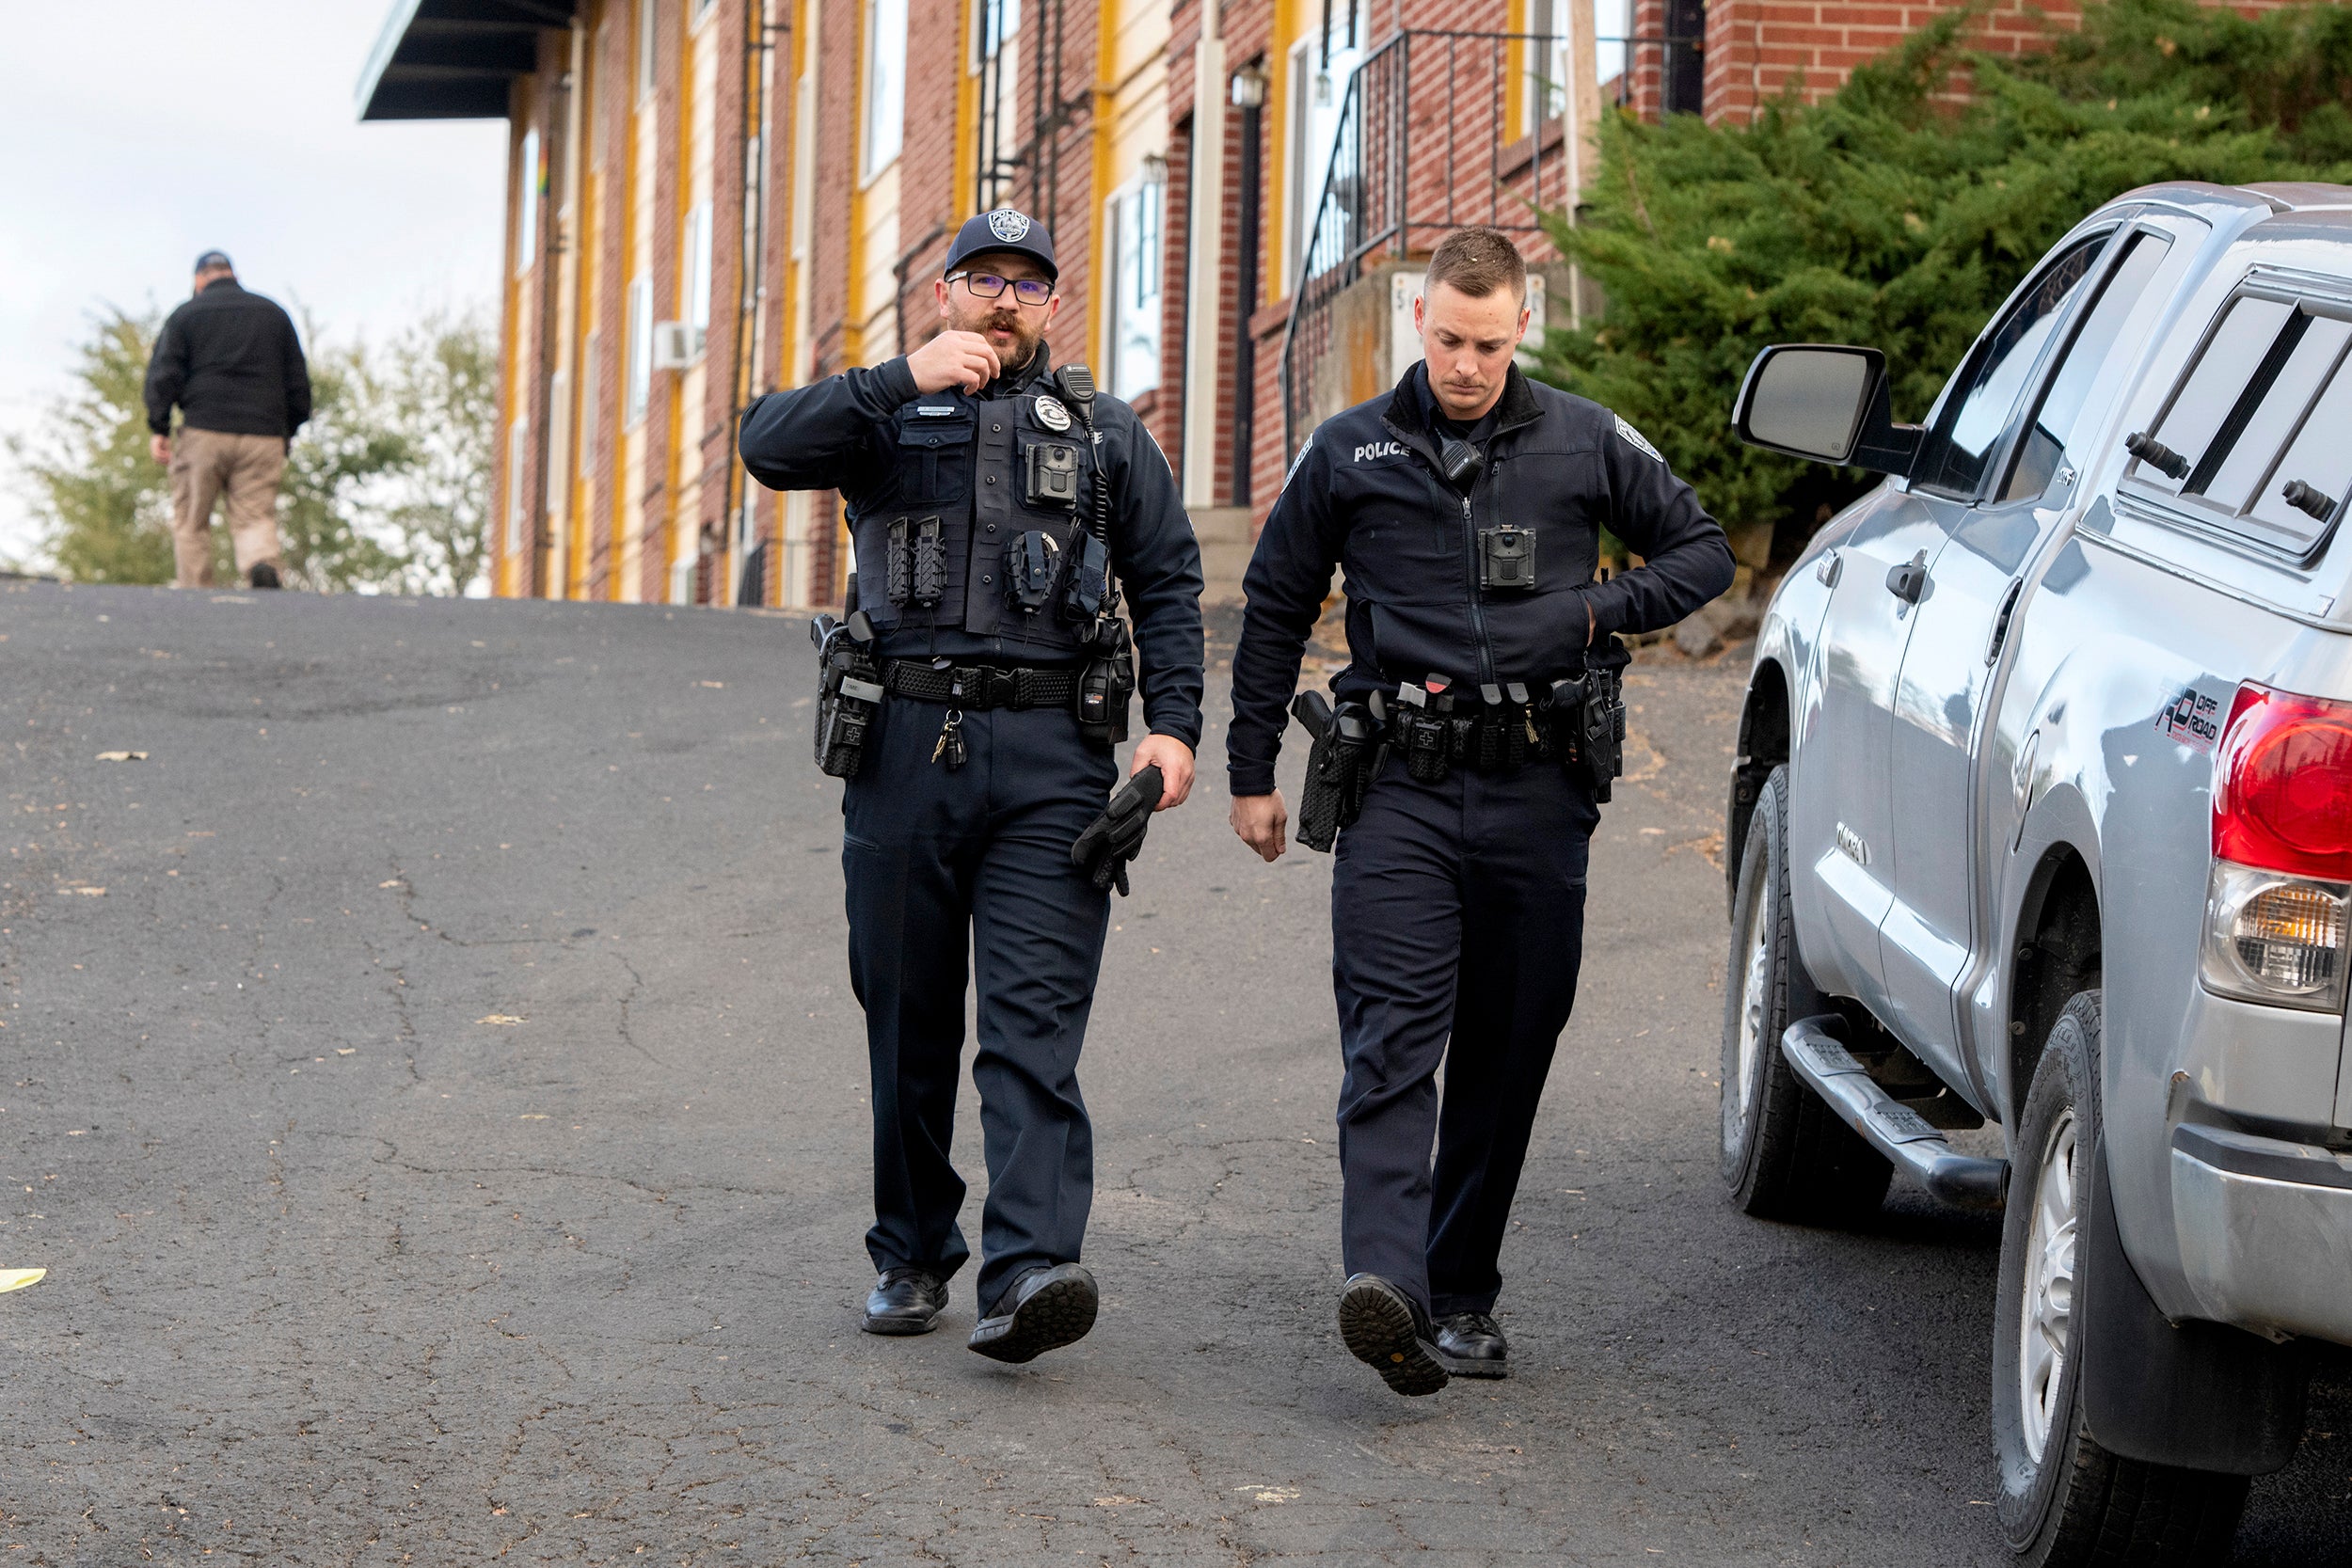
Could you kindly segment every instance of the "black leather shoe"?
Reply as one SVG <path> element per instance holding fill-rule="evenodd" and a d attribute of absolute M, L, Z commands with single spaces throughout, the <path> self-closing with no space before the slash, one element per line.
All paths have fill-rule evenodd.
<path fill-rule="evenodd" d="M 1034 1267 L 1015 1277 L 979 1322 L 967 1345 L 973 1352 L 1007 1363 L 1024 1363 L 1045 1352 L 1077 1341 L 1091 1330 L 1098 1309 L 1099 1291 L 1092 1275 L 1078 1263 Z"/>
<path fill-rule="evenodd" d="M 1483 1312 L 1463 1312 L 1435 1318 L 1438 1356 L 1452 1375 L 1477 1378 L 1502 1378 L 1508 1375 L 1506 1338 L 1493 1318 Z"/>
<path fill-rule="evenodd" d="M 281 587 L 279 573 L 276 565 L 269 562 L 262 562 L 254 565 L 248 575 L 251 587 L 258 590 L 276 590 Z"/>
<path fill-rule="evenodd" d="M 885 1336 L 912 1336 L 931 1332 L 948 1298 L 946 1281 L 927 1271 L 914 1266 L 897 1266 L 883 1272 L 866 1299 L 863 1327 L 866 1332 Z"/>
<path fill-rule="evenodd" d="M 1429 1395 L 1445 1387 L 1450 1372 L 1438 1349 L 1435 1332 L 1427 1313 L 1392 1283 L 1377 1275 L 1359 1273 L 1348 1279 L 1339 1306 L 1339 1325 L 1344 1343 L 1357 1358 L 1375 1368 L 1392 1390 L 1404 1395 Z"/>

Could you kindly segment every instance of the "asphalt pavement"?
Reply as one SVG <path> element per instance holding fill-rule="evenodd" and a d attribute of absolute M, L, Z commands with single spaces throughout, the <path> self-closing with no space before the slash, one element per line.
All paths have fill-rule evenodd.
<path fill-rule="evenodd" d="M 1997 1227 L 1902 1189 L 1862 1234 L 1750 1222 L 1723 1199 L 1713 1149 L 1725 927 L 1720 820 L 1741 664 L 1636 666 L 1629 774 L 1595 844 L 1583 996 L 1552 1072 L 1503 1265 L 1514 1377 L 1405 1402 L 1341 1349 L 1327 856 L 1257 863 L 1224 826 L 1219 673 L 1199 794 L 1157 823 L 1112 932 L 1082 1079 L 1097 1123 L 1098 1187 L 1087 1258 L 1105 1293 L 1093 1336 L 1019 1370 L 971 1355 L 968 1274 L 939 1334 L 892 1341 L 860 1334 L 869 1138 L 862 1025 L 846 980 L 836 792 L 809 761 L 811 653 L 791 617 L 641 607 L 362 599 L 0 584 L 0 1267 L 51 1271 L 0 1303 L 0 1563 L 782 1563 L 1998 1564 L 1986 1388 Z M 2352 1543 L 2352 1380 L 2331 1360 L 2296 1466 L 2257 1483 L 2234 1561 L 2243 1566 L 2340 1561 Z M 959 1119 L 973 1235 L 984 1183 L 969 1085 Z"/>

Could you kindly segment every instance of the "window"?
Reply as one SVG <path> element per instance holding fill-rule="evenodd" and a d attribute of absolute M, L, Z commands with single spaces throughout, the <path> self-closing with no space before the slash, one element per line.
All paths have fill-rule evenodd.
<path fill-rule="evenodd" d="M 861 178 L 869 182 L 898 157 L 902 145 L 905 116 L 905 57 L 908 25 L 908 0 L 866 0 L 866 72 Z"/>
<path fill-rule="evenodd" d="M 1284 278 L 1295 280 L 1311 246 L 1328 176 L 1336 184 L 1335 198 L 1343 203 L 1353 202 L 1358 174 L 1353 166 L 1359 150 L 1352 143 L 1340 169 L 1332 168 L 1334 150 L 1339 144 L 1348 83 L 1363 58 L 1362 43 L 1368 33 L 1361 15 L 1362 0 L 1352 6 L 1330 6 L 1328 31 L 1319 25 L 1293 45 L 1288 61 L 1289 161 L 1285 217 Z"/>
<path fill-rule="evenodd" d="M 1112 264 L 1108 350 L 1109 391 L 1128 401 L 1160 384 L 1162 333 L 1162 207 L 1165 186 L 1157 182 L 1136 182 L 1113 194 L 1106 205 Z"/>
<path fill-rule="evenodd" d="M 510 424 L 507 462 L 506 531 L 505 553 L 511 559 L 524 549 L 527 496 L 525 474 L 529 454 L 529 424 L 527 417 L 518 415 Z"/>
<path fill-rule="evenodd" d="M 2341 361 L 2278 462 L 2260 487 L 2247 519 L 2251 534 L 2285 546 L 2297 555 L 2306 554 L 2323 539 L 2333 506 L 2316 517 L 2284 500 L 2286 486 L 2297 482 L 2340 504 L 2352 484 L 2352 443 L 2346 443 L 2344 433 L 2352 427 L 2352 366 Z"/>
<path fill-rule="evenodd" d="M 655 91 L 657 73 L 657 21 L 660 0 L 639 0 L 637 18 L 637 94 L 641 100 L 650 97 Z"/>
<path fill-rule="evenodd" d="M 530 271 L 536 257 L 539 198 L 541 194 L 540 142 L 536 127 L 526 132 L 522 144 L 517 183 L 518 197 L 518 223 L 516 265 L 517 277 Z"/>
<path fill-rule="evenodd" d="M 1012 40 L 1020 26 L 1020 0 L 983 0 L 976 14 L 975 60 L 993 59 L 1004 46 Z"/>
<path fill-rule="evenodd" d="M 691 209 L 688 216 L 687 257 L 688 324 L 692 333 L 692 352 L 699 353 L 710 322 L 712 294 L 712 207 L 707 200 Z"/>
<path fill-rule="evenodd" d="M 628 352 L 625 424 L 633 424 L 644 415 L 649 402 L 652 369 L 652 286 L 649 278 L 640 277 L 630 283 L 628 298 Z"/>
<path fill-rule="evenodd" d="M 2040 496 L 2047 490 L 2067 451 L 2078 449 L 2111 403 L 2114 387 L 2100 376 L 2172 244 L 2168 236 L 2142 230 L 2131 235 L 2060 365 L 2051 376 L 2001 499 L 2006 501 Z"/>
<path fill-rule="evenodd" d="M 2249 382 L 2295 313 L 2293 305 L 2281 300 L 2242 296 L 2233 301 L 2153 433 L 2155 439 L 2193 465 L 2200 465 Z M 2136 463 L 2133 476 L 2165 492 L 2180 494 L 2197 476 L 2190 467 L 2169 476 L 2150 463 Z"/>
<path fill-rule="evenodd" d="M 2304 555 L 2324 537 L 2352 476 L 2352 449 L 2343 437 L 2352 396 L 2344 368 L 2352 324 L 2336 309 L 2249 293 L 2231 300 L 2152 436 L 2175 457 L 2163 467 L 2144 457 L 2129 472 L 2135 483 L 2190 501 L 2211 522 L 2258 541 Z M 2298 483 L 2300 505 L 2288 502 L 2285 491 Z"/>
<path fill-rule="evenodd" d="M 1523 110 L 1524 119 L 1531 131 L 1535 123 L 1565 113 L 1572 59 L 1568 14 L 1571 5 L 1590 5 L 1593 0 L 1532 0 L 1526 89 Z M 1576 84 L 1581 91 L 1590 95 L 1597 83 Z"/>
<path fill-rule="evenodd" d="M 2048 266 L 2030 283 L 2006 317 L 1982 340 L 1948 392 L 1932 441 L 1934 448 L 1919 470 L 1925 484 L 1960 495 L 1974 495 L 1985 480 L 1988 467 L 2050 340 L 2086 283 L 2109 235 L 2103 234 L 2078 244 Z"/>

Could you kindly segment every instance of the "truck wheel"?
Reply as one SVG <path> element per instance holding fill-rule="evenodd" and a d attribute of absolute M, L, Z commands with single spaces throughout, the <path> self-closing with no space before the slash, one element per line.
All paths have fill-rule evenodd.
<path fill-rule="evenodd" d="M 1791 1020 L 1829 1011 L 1830 1004 L 1810 980 L 1797 954 L 1788 884 L 1787 836 L 1788 768 L 1774 768 L 1758 794 L 1735 891 L 1721 1066 L 1721 1151 L 1723 1175 L 1741 1211 L 1759 1217 L 1828 1223 L 1851 1222 L 1877 1211 L 1892 1175 L 1889 1163 L 1853 1132 L 1795 1075 L 1781 1054 L 1779 1039 Z"/>
<path fill-rule="evenodd" d="M 2054 1025 L 2034 1075 L 2016 1132 L 2016 1162 L 2004 1226 L 1994 1331 L 1993 1420 L 2000 1475 L 1996 1513 L 2010 1548 L 2030 1568 L 2153 1568 L 2225 1561 L 2248 1492 L 2249 1479 L 2124 1460 L 2101 1447 L 2085 1430 L 2073 1318 L 2090 1249 L 2076 1243 L 2088 1225 L 2094 1173 L 2103 1155 L 2097 1071 L 2102 1021 L 2101 991 L 2075 994 Z"/>

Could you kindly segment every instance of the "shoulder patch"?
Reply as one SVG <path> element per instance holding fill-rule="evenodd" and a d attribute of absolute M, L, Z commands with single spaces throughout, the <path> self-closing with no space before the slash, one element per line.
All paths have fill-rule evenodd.
<path fill-rule="evenodd" d="M 1284 477 L 1283 485 L 1286 489 L 1311 449 L 1314 436 L 1311 431 L 1300 447 Z"/>
<path fill-rule="evenodd" d="M 1664 463 L 1663 455 L 1621 416 L 1615 416 L 1615 428 L 1620 438 L 1658 462 Z"/>

